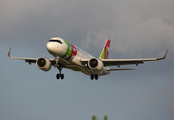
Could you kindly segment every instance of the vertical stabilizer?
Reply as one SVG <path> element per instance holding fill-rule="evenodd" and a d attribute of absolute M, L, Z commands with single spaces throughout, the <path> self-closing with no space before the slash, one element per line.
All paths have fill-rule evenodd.
<path fill-rule="evenodd" d="M 109 50 L 111 41 L 108 39 L 107 40 L 103 49 L 100 55 L 99 59 L 108 59 L 109 54 Z"/>

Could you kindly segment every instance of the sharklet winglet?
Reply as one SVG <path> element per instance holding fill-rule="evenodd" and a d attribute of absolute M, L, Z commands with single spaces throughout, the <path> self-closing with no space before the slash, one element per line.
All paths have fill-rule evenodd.
<path fill-rule="evenodd" d="M 166 58 L 167 54 L 169 49 L 168 48 L 165 54 L 164 58 Z"/>
<path fill-rule="evenodd" d="M 165 57 L 159 58 L 156 59 L 158 60 L 162 60 L 166 58 L 167 54 L 169 49 L 168 48 L 164 56 Z"/>
<path fill-rule="evenodd" d="M 12 57 L 10 56 L 11 50 L 11 46 L 8 53 L 8 57 Z"/>

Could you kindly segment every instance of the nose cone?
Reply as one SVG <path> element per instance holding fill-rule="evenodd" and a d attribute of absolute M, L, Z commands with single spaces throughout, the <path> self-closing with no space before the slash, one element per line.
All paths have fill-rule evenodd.
<path fill-rule="evenodd" d="M 48 51 L 51 51 L 53 47 L 52 43 L 48 42 L 46 46 Z"/>
<path fill-rule="evenodd" d="M 53 55 L 57 54 L 56 53 L 56 48 L 57 48 L 55 44 L 52 42 L 48 42 L 46 46 L 49 53 Z"/>

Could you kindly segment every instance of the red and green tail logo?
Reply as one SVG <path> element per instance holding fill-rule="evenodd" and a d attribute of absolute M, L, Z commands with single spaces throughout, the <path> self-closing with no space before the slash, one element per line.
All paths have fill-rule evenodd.
<path fill-rule="evenodd" d="M 99 58 L 102 59 L 108 59 L 109 51 L 111 41 L 108 39 L 106 42 L 104 47 Z"/>

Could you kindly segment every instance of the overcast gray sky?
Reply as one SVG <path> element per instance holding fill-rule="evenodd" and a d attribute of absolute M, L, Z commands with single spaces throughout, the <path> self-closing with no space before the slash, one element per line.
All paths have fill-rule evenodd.
<path fill-rule="evenodd" d="M 99 120 L 103 119 L 103 116 L 107 114 L 110 120 L 164 120 L 174 120 L 174 114 L 174 46 L 174 0 L 89 0 L 87 1 L 79 0 L 5 0 L 0 2 L 0 52 L 1 56 L 0 69 L 0 119 L 3 120 L 55 120 L 59 119 L 64 120 L 90 120 L 92 115 L 96 115 Z M 91 81 L 89 77 L 79 72 L 63 69 L 65 76 L 65 80 L 56 80 L 57 69 L 53 67 L 49 72 L 44 72 L 37 68 L 35 64 L 30 65 L 20 60 L 9 59 L 7 55 L 9 48 L 12 47 L 11 56 L 28 57 L 53 57 L 46 51 L 46 44 L 49 39 L 56 36 L 61 37 L 90 53 L 94 56 L 98 57 L 107 38 L 111 39 L 111 45 L 109 58 L 137 58 L 162 57 L 167 49 L 170 48 L 166 60 L 154 62 L 147 62 L 142 65 L 123 66 L 122 68 L 135 68 L 135 71 L 125 71 L 113 72 L 109 75 L 100 77 L 98 81 Z"/>

